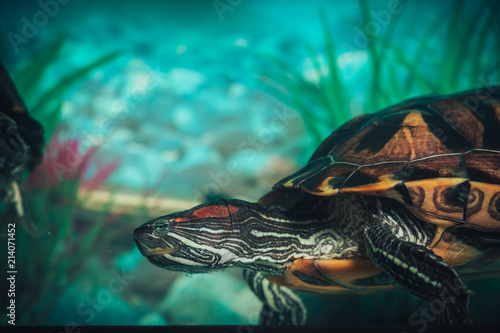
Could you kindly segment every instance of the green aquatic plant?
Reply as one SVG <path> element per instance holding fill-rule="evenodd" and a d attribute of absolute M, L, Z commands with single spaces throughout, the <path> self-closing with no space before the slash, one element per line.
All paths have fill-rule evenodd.
<path fill-rule="evenodd" d="M 27 106 L 31 116 L 41 122 L 45 131 L 45 140 L 49 141 L 54 131 L 61 121 L 61 112 L 62 108 L 61 99 L 74 85 L 90 75 L 91 72 L 121 55 L 121 51 L 112 52 L 104 55 L 89 63 L 66 74 L 48 89 L 44 91 L 42 87 L 45 75 L 48 70 L 59 58 L 66 39 L 66 34 L 61 34 L 51 42 L 44 47 L 23 66 L 13 77 L 13 79 L 22 98 Z M 6 46 L 0 41 L 0 59 L 5 59 L 7 54 Z M 0 216 L 3 216 L 8 207 L 2 202 L 0 205 Z"/>
<path fill-rule="evenodd" d="M 477 87 L 488 83 L 483 80 L 489 74 L 498 73 L 500 67 L 495 53 L 500 47 L 500 37 L 494 27 L 498 28 L 498 17 L 500 17 L 500 2 L 482 1 L 471 14 L 466 7 L 466 1 L 456 1 L 452 8 L 451 15 L 439 15 L 422 38 L 431 40 L 436 31 L 444 34 L 442 50 L 427 50 L 423 45 L 418 49 L 412 62 L 416 66 L 424 61 L 427 53 L 434 53 L 434 63 L 435 75 L 434 80 L 442 93 L 449 93 L 459 90 Z"/>
<path fill-rule="evenodd" d="M 44 160 L 26 180 L 27 196 L 29 210 L 42 236 L 36 239 L 23 232 L 18 232 L 17 247 L 23 250 L 18 252 L 17 264 L 24 271 L 19 276 L 20 293 L 19 302 L 21 316 L 19 323 L 42 324 L 58 301 L 60 296 L 79 276 L 85 268 L 87 259 L 101 250 L 109 242 L 103 232 L 112 204 L 112 199 L 104 206 L 101 212 L 96 212 L 90 221 L 84 223 L 80 215 L 82 202 L 86 199 L 79 196 L 82 186 L 100 187 L 118 166 L 117 162 L 100 165 L 92 178 L 84 178 L 89 166 L 97 151 L 97 147 L 92 147 L 82 154 L 77 154 L 80 150 L 80 140 L 61 141 L 56 132 L 46 149 L 46 156 Z"/>
<path fill-rule="evenodd" d="M 382 101 L 374 94 L 365 100 L 376 101 L 373 105 L 365 103 L 365 112 L 373 112 L 409 97 L 427 93 L 447 94 L 495 83 L 491 78 L 500 74 L 500 65 L 495 55 L 500 48 L 500 36 L 495 29 L 498 25 L 498 17 L 500 17 L 500 3 L 484 0 L 472 9 L 467 7 L 470 3 L 463 1 L 457 1 L 438 15 L 431 24 L 418 30 L 424 32 L 418 36 L 413 29 L 402 27 L 403 32 L 397 39 L 392 37 L 398 22 L 391 22 L 384 34 L 373 37 L 370 44 L 372 48 L 369 58 L 372 63 L 376 62 L 379 68 L 383 67 L 385 71 L 372 71 L 372 86 L 383 88 L 386 99 Z M 367 23 L 369 10 L 368 2 L 359 0 L 359 4 L 363 18 L 363 25 Z M 418 46 L 414 49 L 402 47 L 412 40 Z"/>
<path fill-rule="evenodd" d="M 320 53 L 315 51 L 310 45 L 308 49 L 310 57 L 313 64 L 317 82 L 313 82 L 305 78 L 303 74 L 294 66 L 277 57 L 269 57 L 275 66 L 265 69 L 263 74 L 267 84 L 263 86 L 266 91 L 287 105 L 298 110 L 301 114 L 307 130 L 311 137 L 314 145 L 318 144 L 324 139 L 325 133 L 336 128 L 341 124 L 350 119 L 349 102 L 345 84 L 342 80 L 342 75 L 336 63 L 338 53 L 328 25 L 325 11 L 320 11 L 320 16 L 326 48 L 326 60 L 329 72 L 325 73 L 318 57 Z"/>
<path fill-rule="evenodd" d="M 61 76 L 52 87 L 40 93 L 41 88 L 46 72 L 59 57 L 67 37 L 63 34 L 50 43 L 41 50 L 14 76 L 14 80 L 21 95 L 28 107 L 32 116 L 41 122 L 45 129 L 46 135 L 46 139 L 48 140 L 61 120 L 61 99 L 73 86 L 87 77 L 95 70 L 117 58 L 124 52 L 120 51 L 115 51 L 99 57 L 95 60 L 69 72 L 70 73 Z"/>
<path fill-rule="evenodd" d="M 446 94 L 495 83 L 500 74 L 500 63 L 496 56 L 500 50 L 500 34 L 496 33 L 499 27 L 500 3 L 484 0 L 471 12 L 466 1 L 456 1 L 451 8 L 447 8 L 427 27 L 416 30 L 414 26 L 402 28 L 401 23 L 404 12 L 391 16 L 390 23 L 379 33 L 366 36 L 366 46 L 362 49 L 351 48 L 366 53 L 366 65 L 359 70 L 368 86 L 363 92 L 362 106 L 361 110 L 352 110 L 351 103 L 354 99 L 355 84 L 352 80 L 346 79 L 338 65 L 339 58 L 349 55 L 350 48 L 336 42 L 329 26 L 325 9 L 320 9 L 319 15 L 324 41 L 324 52 L 316 51 L 311 46 L 306 46 L 317 73 L 315 82 L 309 79 L 294 65 L 274 56 L 269 57 L 273 65 L 263 70 L 264 90 L 284 103 L 300 112 L 311 140 L 311 149 L 316 148 L 326 136 L 353 116 L 363 112 L 371 113 L 413 96 L 433 93 Z M 371 9 L 368 1 L 359 0 L 361 21 L 349 23 L 355 27 L 366 27 L 370 22 Z M 418 46 L 413 49 L 408 46 L 412 40 Z M 327 60 L 323 63 L 317 61 L 322 57 Z M 425 32 L 419 35 L 418 31 Z"/>
<path fill-rule="evenodd" d="M 27 178 L 25 196 L 29 213 L 42 235 L 36 239 L 19 229 L 17 233 L 17 247 L 16 262 L 21 272 L 17 280 L 20 291 L 17 298 L 18 324 L 43 324 L 50 313 L 59 300 L 60 295 L 76 280 L 85 268 L 87 259 L 109 242 L 109 236 L 103 235 L 102 230 L 108 226 L 113 199 L 103 205 L 102 210 L 93 214 L 91 221 L 82 217 L 82 205 L 87 198 L 82 196 L 82 186 L 87 189 L 101 186 L 118 166 L 118 161 L 107 164 L 98 164 L 93 177 L 89 179 L 84 177 L 98 148 L 92 147 L 83 153 L 78 139 L 61 141 L 59 127 L 61 123 L 61 102 L 66 93 L 75 85 L 90 75 L 92 71 L 117 58 L 122 52 L 112 52 L 99 57 L 95 60 L 62 74 L 60 79 L 46 89 L 42 86 L 47 72 L 59 58 L 66 39 L 62 34 L 42 49 L 14 75 L 14 81 L 32 116 L 41 122 L 45 129 L 45 137 L 48 143 L 43 162 Z"/>
<path fill-rule="evenodd" d="M 393 40 L 384 35 L 374 40 L 379 49 L 390 50 L 384 56 L 378 57 L 387 65 L 393 60 L 400 69 L 400 75 L 388 81 L 394 89 L 392 104 L 411 95 L 430 93 L 446 94 L 496 83 L 489 77 L 498 76 L 500 69 L 500 64 L 495 56 L 500 47 L 500 36 L 495 31 L 495 25 L 498 29 L 498 18 L 500 14 L 500 6 L 499 2 L 483 1 L 470 12 L 466 1 L 456 1 L 451 8 L 447 8 L 427 27 L 422 28 L 423 33 L 419 36 L 408 30 L 397 40 Z M 418 47 L 411 51 L 397 46 L 404 45 L 405 40 L 417 41 Z M 359 1 L 364 13 L 368 11 L 367 3 Z M 387 81 L 378 81 L 381 84 Z"/>

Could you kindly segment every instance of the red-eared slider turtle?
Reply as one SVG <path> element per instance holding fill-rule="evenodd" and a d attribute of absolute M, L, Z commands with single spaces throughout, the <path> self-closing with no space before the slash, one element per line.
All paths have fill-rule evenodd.
<path fill-rule="evenodd" d="M 19 219 L 26 224 L 28 230 L 33 234 L 37 232 L 26 212 L 23 205 L 21 180 L 24 171 L 33 169 L 36 165 L 40 163 L 43 157 L 43 147 L 44 141 L 43 137 L 44 131 L 40 123 L 34 119 L 29 115 L 25 106 L 7 72 L 2 63 L 0 61 L 0 200 L 6 202 L 13 203 L 13 210 Z"/>
<path fill-rule="evenodd" d="M 224 200 L 200 205 L 189 210 L 160 217 L 146 223 L 135 230 L 134 237 L 141 252 L 152 264 L 166 269 L 191 273 L 206 272 L 225 267 L 243 267 L 250 287 L 264 304 L 260 322 L 270 324 L 286 323 L 300 324 L 305 322 L 305 310 L 299 298 L 290 288 L 315 292 L 334 293 L 361 293 L 399 286 L 431 303 L 429 307 L 441 322 L 466 323 L 470 321 L 468 313 L 469 291 L 460 277 L 471 275 L 493 275 L 499 273 L 500 191 L 500 87 L 485 87 L 449 96 L 426 96 L 409 100 L 376 113 L 357 117 L 332 133 L 321 145 L 303 169 L 277 183 L 272 191 L 255 204 L 237 200 Z"/>

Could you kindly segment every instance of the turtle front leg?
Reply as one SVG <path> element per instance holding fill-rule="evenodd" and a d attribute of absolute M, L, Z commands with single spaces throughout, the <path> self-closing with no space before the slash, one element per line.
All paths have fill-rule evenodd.
<path fill-rule="evenodd" d="M 251 289 L 263 303 L 263 307 L 260 318 L 260 324 L 265 325 L 301 325 L 305 323 L 306 317 L 306 310 L 299 296 L 289 288 L 283 287 L 272 283 L 266 278 L 264 273 L 244 270 L 244 277 Z"/>
<path fill-rule="evenodd" d="M 415 295 L 430 302 L 429 306 L 439 323 L 471 323 L 468 313 L 468 301 L 470 293 L 454 269 L 441 260 L 443 259 L 430 250 L 423 246 L 401 240 L 394 234 L 389 226 L 382 223 L 374 223 L 366 228 L 364 233 L 369 254 L 376 264 L 383 268 L 386 272 L 390 276 L 406 290 Z"/>

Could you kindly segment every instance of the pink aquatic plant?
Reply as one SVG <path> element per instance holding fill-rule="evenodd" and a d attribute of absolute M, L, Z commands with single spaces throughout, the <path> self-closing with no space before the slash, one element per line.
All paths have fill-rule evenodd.
<path fill-rule="evenodd" d="M 58 133 L 55 133 L 46 149 L 44 160 L 27 179 L 26 186 L 29 189 L 35 189 L 40 188 L 45 189 L 57 187 L 61 182 L 66 181 L 80 180 L 87 189 L 99 187 L 113 172 L 118 166 L 119 162 L 115 161 L 108 164 L 98 163 L 97 170 L 92 178 L 84 180 L 83 176 L 87 173 L 92 159 L 98 150 L 98 146 L 94 146 L 82 152 L 80 139 L 75 139 L 64 141 L 60 140 Z"/>

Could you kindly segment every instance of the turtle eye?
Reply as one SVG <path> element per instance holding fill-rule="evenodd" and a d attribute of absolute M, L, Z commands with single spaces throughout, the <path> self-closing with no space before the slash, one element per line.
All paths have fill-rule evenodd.
<path fill-rule="evenodd" d="M 168 222 L 161 222 L 157 224 L 156 223 L 155 230 L 155 231 L 161 233 L 166 231 L 168 227 Z"/>

